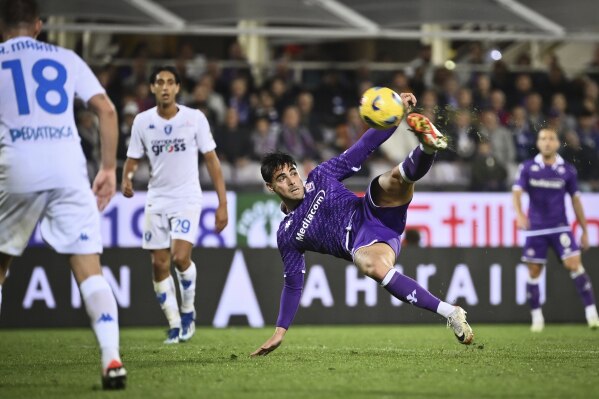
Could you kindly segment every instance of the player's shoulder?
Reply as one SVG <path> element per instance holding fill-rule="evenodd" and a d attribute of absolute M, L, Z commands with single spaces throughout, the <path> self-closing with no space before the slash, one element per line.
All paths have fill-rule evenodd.
<path fill-rule="evenodd" d="M 158 114 L 157 113 L 156 111 L 157 107 L 156 106 L 147 110 L 140 112 L 135 116 L 133 124 L 137 124 L 142 123 L 149 122 L 153 120 L 154 115 Z"/>
<path fill-rule="evenodd" d="M 206 118 L 204 114 L 201 110 L 184 105 L 178 104 L 177 105 L 180 113 L 181 111 L 184 115 L 189 116 L 196 118 L 204 119 Z"/>

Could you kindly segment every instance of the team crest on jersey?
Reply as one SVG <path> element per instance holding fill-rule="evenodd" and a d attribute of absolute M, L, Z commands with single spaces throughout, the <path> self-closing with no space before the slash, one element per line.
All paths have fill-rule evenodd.
<path fill-rule="evenodd" d="M 315 188 L 314 184 L 313 182 L 309 182 L 305 185 L 305 189 L 307 193 L 312 192 Z"/>
<path fill-rule="evenodd" d="M 563 166 L 559 166 L 557 169 L 558 174 L 565 174 L 565 168 Z"/>
<path fill-rule="evenodd" d="M 537 165 L 532 165 L 531 167 L 531 171 L 534 172 L 536 172 L 540 170 L 540 167 Z"/>
<path fill-rule="evenodd" d="M 170 135 L 172 131 L 172 125 L 168 124 L 170 125 L 165 125 L 164 127 L 164 131 L 166 135 Z"/>
<path fill-rule="evenodd" d="M 150 124 L 148 128 L 149 129 L 155 129 L 155 125 L 154 124 Z"/>

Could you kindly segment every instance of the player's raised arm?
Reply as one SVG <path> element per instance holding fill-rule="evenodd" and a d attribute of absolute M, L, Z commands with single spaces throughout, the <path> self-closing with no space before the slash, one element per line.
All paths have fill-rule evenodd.
<path fill-rule="evenodd" d="M 101 93 L 95 95 L 88 100 L 88 104 L 92 107 L 98 116 L 99 120 L 99 128 L 101 140 L 101 165 L 92 186 L 93 191 L 97 198 L 98 207 L 101 211 L 105 208 L 116 191 L 116 151 L 118 139 L 118 126 L 116 110 L 112 102 L 105 93 Z"/>
<path fill-rule="evenodd" d="M 279 347 L 297 312 L 299 305 L 303 288 L 304 278 L 305 263 L 303 254 L 294 249 L 286 249 L 279 246 L 286 271 L 284 279 L 284 285 L 281 296 L 279 314 L 277 320 L 275 331 L 269 339 L 251 354 L 252 357 L 257 356 L 265 356 Z"/>

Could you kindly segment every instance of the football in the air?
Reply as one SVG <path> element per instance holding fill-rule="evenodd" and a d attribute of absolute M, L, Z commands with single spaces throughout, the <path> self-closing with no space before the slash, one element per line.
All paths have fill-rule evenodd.
<path fill-rule="evenodd" d="M 392 90 L 386 87 L 372 87 L 362 94 L 359 110 L 360 115 L 366 124 L 375 129 L 386 129 L 398 124 L 404 116 L 404 107 L 400 96 Z"/>

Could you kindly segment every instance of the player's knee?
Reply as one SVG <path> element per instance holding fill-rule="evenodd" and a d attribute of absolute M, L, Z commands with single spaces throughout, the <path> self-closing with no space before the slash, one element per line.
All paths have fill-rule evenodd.
<path fill-rule="evenodd" d="M 172 261 L 175 265 L 176 266 L 181 266 L 185 267 L 189 265 L 191 262 L 190 255 L 185 252 L 174 251 L 171 255 L 172 257 Z"/>
<path fill-rule="evenodd" d="M 582 267 L 580 257 L 576 256 L 572 256 L 574 257 L 567 258 L 563 260 L 564 267 L 571 272 L 578 272 Z"/>
<path fill-rule="evenodd" d="M 361 265 L 361 270 L 365 275 L 378 281 L 382 280 L 389 269 L 383 257 L 373 257 L 363 261 Z"/>

